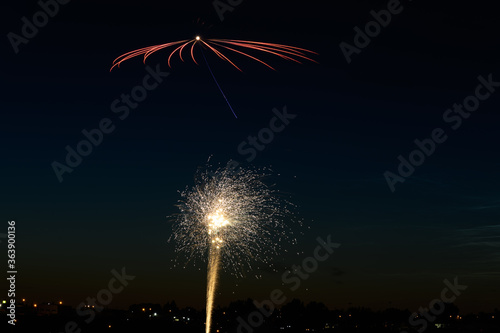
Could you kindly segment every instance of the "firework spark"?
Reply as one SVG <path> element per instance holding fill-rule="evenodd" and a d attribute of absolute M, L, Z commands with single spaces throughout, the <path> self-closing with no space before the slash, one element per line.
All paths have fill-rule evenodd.
<path fill-rule="evenodd" d="M 210 331 L 214 300 L 220 268 L 229 268 L 231 273 L 242 276 L 246 270 L 252 270 L 252 263 L 260 262 L 272 267 L 272 260 L 285 240 L 295 242 L 291 235 L 290 230 L 283 221 L 285 215 L 290 213 L 283 201 L 278 199 L 275 192 L 262 181 L 264 174 L 257 171 L 243 169 L 233 170 L 226 167 L 217 169 L 214 173 L 203 171 L 197 174 L 194 187 L 181 192 L 182 199 L 179 204 L 181 212 L 177 218 L 172 238 L 178 244 L 177 251 L 187 253 L 189 257 L 208 258 L 207 285 L 206 299 L 207 303 L 206 333 Z"/>
<path fill-rule="evenodd" d="M 274 68 L 262 60 L 253 55 L 248 53 L 248 51 L 257 51 L 277 56 L 283 59 L 301 63 L 300 59 L 315 62 L 310 56 L 318 53 L 302 48 L 281 44 L 239 40 L 223 39 L 203 39 L 197 35 L 194 39 L 189 40 L 185 40 L 150 46 L 128 52 L 115 59 L 110 70 L 121 65 L 125 61 L 142 55 L 144 64 L 148 57 L 158 51 L 170 48 L 174 48 L 169 55 L 167 62 L 170 68 L 172 59 L 177 53 L 182 62 L 184 62 L 183 53 L 184 50 L 189 50 L 190 56 L 194 63 L 198 65 L 195 55 L 194 49 L 196 44 L 200 45 L 200 49 L 211 74 L 217 86 L 236 119 L 237 117 L 230 103 L 216 79 L 210 66 L 203 52 L 203 47 L 214 53 L 221 59 L 227 62 L 240 71 L 242 71 L 232 60 L 221 51 L 230 51 L 232 52 L 247 57 L 264 65 L 273 70 Z"/>
<path fill-rule="evenodd" d="M 247 51 L 257 51 L 274 55 L 283 59 L 301 63 L 300 59 L 315 62 L 310 56 L 318 53 L 302 48 L 281 44 L 251 41 L 226 39 L 203 39 L 197 35 L 194 39 L 177 41 L 146 47 L 128 52 L 116 58 L 110 70 L 121 65 L 125 61 L 142 55 L 144 63 L 150 55 L 158 51 L 175 47 L 168 57 L 168 64 L 171 68 L 171 62 L 173 57 L 178 53 L 179 58 L 184 62 L 183 54 L 184 50 L 189 50 L 190 56 L 194 63 L 198 64 L 194 51 L 195 45 L 197 44 L 213 52 L 221 59 L 227 62 L 240 71 L 243 71 L 228 57 L 221 51 L 230 51 L 244 56 L 260 63 L 271 69 L 276 70 L 274 68 L 262 60 L 251 54 Z"/>

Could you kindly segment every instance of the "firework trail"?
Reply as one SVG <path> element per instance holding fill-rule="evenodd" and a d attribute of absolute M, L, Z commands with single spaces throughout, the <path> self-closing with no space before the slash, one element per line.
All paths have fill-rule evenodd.
<path fill-rule="evenodd" d="M 216 79 L 214 74 L 213 73 L 202 49 L 202 54 L 206 64 L 214 80 L 222 95 L 226 101 L 236 119 L 237 117 L 233 109 L 225 95 L 219 84 Z"/>
<path fill-rule="evenodd" d="M 251 41 L 226 39 L 203 39 L 197 35 L 194 39 L 178 41 L 146 47 L 128 52 L 118 57 L 114 60 L 110 71 L 115 67 L 119 67 L 123 62 L 142 55 L 144 64 L 148 57 L 156 52 L 176 46 L 171 52 L 168 57 L 168 66 L 171 67 L 172 58 L 177 54 L 182 62 L 184 62 L 183 51 L 188 49 L 190 56 L 194 63 L 198 65 L 195 55 L 194 49 L 196 44 L 199 44 L 203 55 L 214 80 L 234 115 L 237 118 L 235 113 L 224 93 L 220 87 L 207 61 L 203 52 L 203 47 L 215 54 L 221 59 L 227 62 L 240 71 L 242 71 L 235 62 L 225 55 L 222 51 L 230 51 L 258 62 L 273 70 L 274 68 L 256 56 L 249 53 L 249 51 L 270 54 L 286 60 L 293 61 L 300 64 L 302 59 L 318 63 L 309 56 L 318 54 L 317 53 L 303 48 L 281 44 Z"/>
<path fill-rule="evenodd" d="M 252 263 L 257 262 L 263 263 L 273 268 L 272 260 L 279 251 L 282 243 L 289 242 L 295 243 L 290 230 L 284 222 L 284 217 L 292 214 L 287 207 L 288 203 L 278 198 L 275 192 L 261 180 L 268 174 L 257 171 L 240 168 L 234 171 L 228 167 L 221 167 L 213 173 L 207 170 L 198 172 L 195 178 L 195 185 L 181 192 L 181 199 L 178 206 L 181 212 L 177 217 L 172 238 L 177 244 L 177 251 L 186 253 L 190 259 L 195 258 L 208 259 L 206 303 L 207 314 L 206 321 L 206 333 L 209 333 L 212 323 L 212 314 L 219 273 L 221 269 L 227 268 L 234 274 L 243 277 L 245 270 L 252 270 Z"/>
<path fill-rule="evenodd" d="M 217 286 L 219 270 L 220 260 L 220 253 L 219 248 L 211 244 L 210 248 L 207 275 L 207 280 L 206 303 L 206 314 L 207 312 L 206 321 L 206 333 L 209 333 L 211 326 L 211 322 L 212 316 L 216 290 Z"/>
<path fill-rule="evenodd" d="M 184 49 L 189 49 L 191 58 L 194 63 L 198 64 L 194 54 L 194 48 L 197 43 L 205 47 L 214 53 L 221 59 L 227 62 L 240 71 L 243 71 L 228 57 L 222 53 L 222 49 L 234 52 L 254 60 L 275 71 L 273 67 L 255 56 L 243 51 L 257 51 L 274 55 L 286 60 L 293 61 L 300 64 L 300 59 L 311 61 L 317 63 L 316 61 L 310 58 L 309 54 L 317 55 L 316 52 L 302 48 L 281 44 L 229 39 L 209 39 L 205 40 L 197 35 L 194 39 L 171 42 L 142 48 L 125 53 L 115 59 L 110 70 L 121 65 L 125 61 L 129 60 L 138 56 L 143 56 L 143 63 L 154 53 L 174 46 L 178 46 L 168 55 L 168 66 L 171 67 L 171 59 L 177 52 L 180 59 L 184 62 L 183 53 Z"/>

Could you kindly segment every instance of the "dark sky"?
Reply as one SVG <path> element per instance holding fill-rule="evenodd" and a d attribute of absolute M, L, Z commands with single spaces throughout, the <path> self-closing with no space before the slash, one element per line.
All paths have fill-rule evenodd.
<path fill-rule="evenodd" d="M 439 297 L 446 278 L 469 286 L 455 302 L 463 311 L 491 310 L 498 306 L 500 269 L 499 121 L 500 91 L 493 93 L 455 129 L 442 118 L 447 110 L 475 93 L 479 75 L 500 82 L 500 50 L 498 13 L 490 2 L 461 3 L 454 1 L 401 1 L 401 10 L 348 64 L 338 44 L 353 43 L 356 25 L 363 29 L 373 18 L 369 11 L 386 9 L 389 1 L 244 1 L 220 21 L 211 1 L 72 1 L 59 7 L 59 12 L 15 53 L 8 37 L 9 31 L 20 35 L 24 16 L 30 20 L 40 8 L 36 1 L 11 1 L 2 11 L 3 42 L 0 137 L 1 147 L 1 232 L 6 232 L 8 220 L 16 219 L 17 227 L 18 295 L 38 302 L 62 299 L 73 306 L 106 287 L 113 269 L 125 269 L 137 278 L 110 305 L 118 308 L 140 302 L 162 303 L 174 299 L 181 305 L 204 306 L 205 268 L 172 269 L 173 245 L 167 243 L 172 227 L 166 217 L 177 212 L 178 190 L 192 184 L 194 172 L 210 158 L 217 164 L 233 159 L 257 167 L 272 166 L 277 175 L 270 180 L 291 197 L 307 227 L 298 230 L 300 255 L 285 257 L 285 265 L 298 264 L 315 250 L 317 236 L 329 236 L 342 246 L 293 293 L 281 282 L 281 273 L 252 272 L 243 280 L 224 273 L 218 303 L 250 297 L 264 300 L 275 287 L 284 289 L 288 298 L 323 301 L 330 307 L 367 306 L 378 309 L 393 306 L 414 310 Z M 139 84 L 148 71 L 138 58 L 109 73 L 112 61 L 122 53 L 145 46 L 192 38 L 197 34 L 207 38 L 245 39 L 287 44 L 317 51 L 319 64 L 307 62 L 301 65 L 270 56 L 263 57 L 278 70 L 272 71 L 248 58 L 234 57 L 243 70 L 242 74 L 209 52 L 206 57 L 239 118 L 235 120 L 202 61 L 199 66 L 174 59 L 172 70 L 166 65 L 166 51 L 152 56 L 146 64 L 171 73 L 125 120 L 111 110 L 113 101 Z M 115 129 L 60 183 L 51 165 L 55 161 L 64 163 L 67 145 L 74 147 L 84 138 L 82 131 L 97 128 L 102 118 L 112 119 Z M 298 116 L 249 164 L 236 148 L 240 143 L 269 125 L 273 108 L 284 109 Z M 439 127 L 447 137 L 403 183 L 398 182 L 392 192 L 383 174 L 387 171 L 397 174 L 399 154 L 406 158 L 417 148 L 413 140 L 425 140 Z M 262 279 L 251 278 L 262 273 Z"/>

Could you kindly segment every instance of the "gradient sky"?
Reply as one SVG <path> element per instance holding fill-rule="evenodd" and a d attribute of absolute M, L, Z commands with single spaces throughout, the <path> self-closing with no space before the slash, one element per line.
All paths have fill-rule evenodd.
<path fill-rule="evenodd" d="M 166 243 L 172 228 L 166 216 L 176 213 L 177 191 L 193 183 L 193 173 L 211 157 L 216 164 L 233 159 L 246 164 L 237 148 L 240 143 L 269 124 L 274 107 L 298 115 L 250 164 L 259 167 L 271 166 L 276 173 L 270 181 L 291 197 L 307 227 L 297 229 L 299 254 L 277 259 L 281 268 L 298 263 L 314 252 L 316 238 L 329 236 L 342 246 L 294 293 L 281 283 L 281 273 L 251 272 L 245 280 L 224 274 L 217 303 L 250 297 L 264 300 L 274 288 L 282 288 L 288 298 L 322 301 L 330 307 L 367 306 L 377 309 L 392 306 L 415 310 L 439 296 L 445 279 L 457 278 L 469 287 L 455 302 L 463 311 L 489 311 L 499 306 L 500 251 L 499 134 L 500 91 L 495 92 L 455 132 L 442 120 L 445 111 L 474 92 L 480 75 L 500 80 L 499 46 L 497 13 L 489 2 L 459 3 L 451 1 L 402 1 L 403 11 L 348 64 L 338 45 L 342 42 L 353 43 L 355 26 L 362 27 L 373 19 L 369 11 L 387 8 L 387 1 L 244 1 L 220 21 L 210 1 L 180 1 L 161 4 L 157 1 L 73 1 L 60 7 L 59 13 L 15 54 L 6 36 L 3 40 L 0 137 L 2 158 L 0 211 L 6 232 L 8 219 L 17 221 L 18 295 L 39 302 L 60 299 L 74 306 L 106 286 L 112 270 L 123 267 L 137 278 L 112 302 L 111 307 L 125 307 L 132 303 L 177 301 L 179 305 L 204 306 L 205 266 L 188 269 L 172 268 L 173 244 Z M 210 53 L 206 57 L 239 118 L 235 120 L 205 66 L 176 60 L 172 69 L 167 69 L 165 53 L 154 54 L 146 64 L 154 68 L 157 64 L 171 74 L 124 121 L 111 111 L 110 103 L 142 82 L 146 69 L 138 58 L 109 73 L 112 60 L 124 52 L 146 46 L 194 37 L 197 33 L 204 37 L 255 40 L 295 45 L 317 51 L 319 64 L 287 62 L 273 57 L 264 57 L 277 69 L 276 73 L 248 59 L 236 58 L 244 72 L 240 73 Z M 413 140 L 429 138 L 433 128 L 445 127 L 449 138 L 392 194 L 383 175 L 388 170 L 396 173 L 399 155 L 408 156 L 416 147 Z M 103 117 L 112 119 L 117 128 L 60 183 L 50 165 L 54 161 L 64 162 L 66 145 L 74 147 L 83 137 L 81 130 L 96 128 Z M 15 1 L 3 10 L 2 26 L 4 37 L 10 32 L 20 33 L 22 16 L 30 17 L 41 8 L 33 1 Z"/>

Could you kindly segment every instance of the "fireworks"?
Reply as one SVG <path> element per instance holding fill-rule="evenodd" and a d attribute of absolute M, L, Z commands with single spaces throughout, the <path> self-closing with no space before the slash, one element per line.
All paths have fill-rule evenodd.
<path fill-rule="evenodd" d="M 175 47 L 169 55 L 167 61 L 170 68 L 173 57 L 177 54 L 184 63 L 183 53 L 188 52 L 194 63 L 198 64 L 195 55 L 195 45 L 198 44 L 214 53 L 221 59 L 227 62 L 240 71 L 242 70 L 227 56 L 221 51 L 230 51 L 244 56 L 260 63 L 274 70 L 274 68 L 262 60 L 251 54 L 247 51 L 257 51 L 274 55 L 286 60 L 293 61 L 299 63 L 303 60 L 315 62 L 310 56 L 318 53 L 302 48 L 281 44 L 251 41 L 224 39 L 203 39 L 198 35 L 194 39 L 178 41 L 146 47 L 128 52 L 120 56 L 114 60 L 111 70 L 115 67 L 119 67 L 122 62 L 138 56 L 143 56 L 144 63 L 147 58 L 157 51 Z"/>
<path fill-rule="evenodd" d="M 290 241 L 295 242 L 283 221 L 285 216 L 290 214 L 285 201 L 278 199 L 275 192 L 261 180 L 266 175 L 257 171 L 241 169 L 235 170 L 226 167 L 217 169 L 214 173 L 203 171 L 196 174 L 194 187 L 181 192 L 182 199 L 179 204 L 181 212 L 177 218 L 172 238 L 178 243 L 177 251 L 187 253 L 189 257 L 208 259 L 207 286 L 207 309 L 206 332 L 210 332 L 211 316 L 220 268 L 227 268 L 234 274 L 243 276 L 245 271 L 252 270 L 252 263 L 260 262 L 272 267 L 272 258 L 279 252 L 281 242 Z"/>
<path fill-rule="evenodd" d="M 203 47 L 214 53 L 221 59 L 227 62 L 240 71 L 242 71 L 229 57 L 222 53 L 222 50 L 232 52 L 252 59 L 274 70 L 274 68 L 262 60 L 253 55 L 249 54 L 248 51 L 257 51 L 274 55 L 283 59 L 301 63 L 300 60 L 316 61 L 310 58 L 310 55 L 318 53 L 302 48 L 281 44 L 251 41 L 224 39 L 203 39 L 197 35 L 194 39 L 189 40 L 185 40 L 150 46 L 128 52 L 120 56 L 114 60 L 110 71 L 114 68 L 119 66 L 125 61 L 142 55 L 144 64 L 148 57 L 154 53 L 162 50 L 175 47 L 168 57 L 168 66 L 171 67 L 171 62 L 173 57 L 178 53 L 179 58 L 184 62 L 183 52 L 189 52 L 190 56 L 194 63 L 198 64 L 195 55 L 195 44 L 199 45 L 204 59 L 217 86 L 236 119 L 237 115 L 219 84 L 203 52 Z"/>
<path fill-rule="evenodd" d="M 193 263 L 201 259 L 205 261 L 213 244 L 221 254 L 221 263 L 224 269 L 237 276 L 243 277 L 247 271 L 253 270 L 253 263 L 260 263 L 271 266 L 273 257 L 280 252 L 280 244 L 294 242 L 289 224 L 285 224 L 284 219 L 294 220 L 293 214 L 290 210 L 291 204 L 280 198 L 277 192 L 262 181 L 269 174 L 260 170 L 252 170 L 239 167 L 235 170 L 228 167 L 221 167 L 213 172 L 209 171 L 209 167 L 195 174 L 195 185 L 180 192 L 182 198 L 178 205 L 180 212 L 175 218 L 174 230 L 171 240 L 175 241 L 177 252 L 186 254 Z"/>

